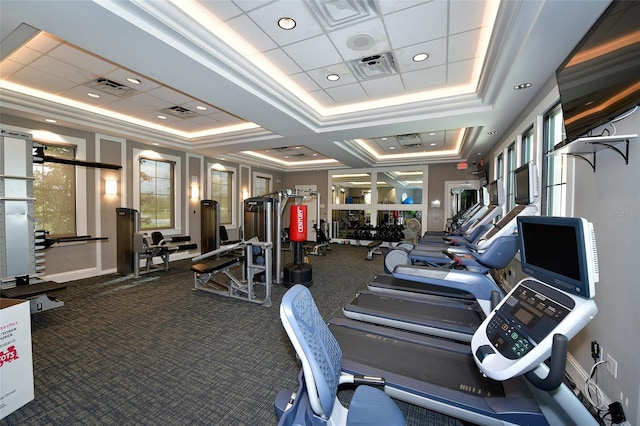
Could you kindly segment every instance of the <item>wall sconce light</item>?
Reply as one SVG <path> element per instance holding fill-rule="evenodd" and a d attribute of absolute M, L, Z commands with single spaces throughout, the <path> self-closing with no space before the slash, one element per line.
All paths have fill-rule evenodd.
<path fill-rule="evenodd" d="M 198 200 L 200 196 L 200 190 L 198 182 L 198 177 L 194 175 L 195 176 L 191 176 L 191 200 Z"/>
<path fill-rule="evenodd" d="M 249 199 L 249 194 L 247 189 L 246 188 L 242 188 L 242 199 L 243 201 L 247 199 L 248 197 Z"/>
<path fill-rule="evenodd" d="M 107 178 L 109 179 L 105 179 L 105 195 L 117 195 L 118 191 L 118 182 L 117 180 L 112 178 Z"/>
<path fill-rule="evenodd" d="M 431 201 L 431 207 L 434 208 L 440 208 L 441 204 L 440 200 L 436 199 Z"/>

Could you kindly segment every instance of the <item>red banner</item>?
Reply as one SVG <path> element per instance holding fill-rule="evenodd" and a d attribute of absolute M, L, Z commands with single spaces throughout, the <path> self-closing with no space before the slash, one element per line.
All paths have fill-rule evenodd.
<path fill-rule="evenodd" d="M 306 241 L 307 237 L 307 224 L 306 220 L 307 216 L 307 205 L 290 205 L 290 240 L 294 242 L 302 242 Z"/>

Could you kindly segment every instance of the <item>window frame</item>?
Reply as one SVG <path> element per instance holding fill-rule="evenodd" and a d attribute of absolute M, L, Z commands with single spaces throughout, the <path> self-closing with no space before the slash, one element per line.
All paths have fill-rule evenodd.
<path fill-rule="evenodd" d="M 6 126 L 7 129 L 15 130 L 22 133 L 27 133 L 32 135 L 32 139 L 35 143 L 64 144 L 76 146 L 75 160 L 86 161 L 87 145 L 86 140 L 81 138 L 55 133 L 48 131 Z M 84 167 L 75 167 L 75 204 L 76 226 L 76 235 L 87 235 L 88 231 L 88 218 L 86 214 L 79 214 L 82 212 L 86 212 L 88 207 L 87 178 L 88 169 Z M 75 243 L 66 243 L 70 245 Z"/>
<path fill-rule="evenodd" d="M 514 140 L 507 147 L 507 159 L 505 164 L 507 169 L 506 172 L 506 208 L 508 212 L 515 207 L 515 177 L 514 172 L 517 167 L 516 162 L 516 144 Z"/>
<path fill-rule="evenodd" d="M 230 213 L 231 223 L 224 223 L 220 220 L 220 225 L 223 225 L 229 229 L 234 229 L 238 227 L 237 209 L 238 207 L 238 192 L 237 188 L 238 176 L 238 172 L 236 168 L 218 163 L 214 163 L 208 162 L 206 170 L 207 194 L 210 199 L 218 201 L 212 192 L 211 169 L 220 172 L 231 172 L 231 196 L 230 205 L 231 211 Z"/>
<path fill-rule="evenodd" d="M 265 194 L 257 194 L 256 191 L 257 186 L 256 183 L 258 179 L 268 179 L 269 181 L 269 187 L 265 193 L 266 194 L 273 192 L 273 175 L 268 174 L 260 172 L 253 172 L 252 183 L 252 196 L 260 196 Z"/>
<path fill-rule="evenodd" d="M 564 216 L 568 214 L 568 205 L 571 203 L 568 183 L 569 169 L 569 163 L 565 155 L 557 156 L 551 155 L 556 145 L 564 140 L 564 130 L 561 104 L 557 103 L 546 111 L 543 115 L 542 126 L 542 139 L 541 148 L 543 161 L 540 180 L 542 187 L 541 214 L 549 216 Z M 560 205 L 556 206 L 553 202 L 553 192 L 559 189 L 561 190 L 559 197 Z M 560 161 L 559 168 L 559 182 L 555 180 L 558 177 L 554 171 L 552 177 L 550 174 L 550 166 L 555 170 L 557 165 L 555 161 Z M 553 181 L 550 183 L 550 176 Z"/>
<path fill-rule="evenodd" d="M 172 227 L 168 228 L 146 229 L 146 233 L 158 230 L 168 235 L 174 235 L 182 233 L 182 213 L 181 202 L 183 194 L 182 164 L 181 157 L 176 156 L 151 150 L 142 150 L 133 148 L 133 183 L 132 187 L 133 193 L 133 206 L 141 213 L 140 198 L 140 159 L 144 158 L 159 161 L 169 161 L 174 163 L 173 179 L 174 191 L 173 207 L 174 211 L 174 222 Z"/>

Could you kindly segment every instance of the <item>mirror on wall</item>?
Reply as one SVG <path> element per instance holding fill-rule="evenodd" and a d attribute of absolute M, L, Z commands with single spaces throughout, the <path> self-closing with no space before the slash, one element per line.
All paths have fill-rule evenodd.
<path fill-rule="evenodd" d="M 332 176 L 332 200 L 334 204 L 371 204 L 371 173 L 347 173 L 345 174 L 336 174 Z"/>

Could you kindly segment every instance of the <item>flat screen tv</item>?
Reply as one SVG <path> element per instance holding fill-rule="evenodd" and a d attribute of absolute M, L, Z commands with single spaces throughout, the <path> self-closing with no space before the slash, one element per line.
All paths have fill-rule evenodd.
<path fill-rule="evenodd" d="M 640 2 L 614 0 L 557 70 L 556 74 L 562 107 L 566 135 L 565 144 L 583 136 L 605 136 L 613 134 L 589 134 L 592 130 L 610 121 L 640 104 L 640 24 Z"/>
<path fill-rule="evenodd" d="M 489 200 L 489 205 L 500 205 L 504 202 L 504 198 L 503 189 L 501 185 L 501 180 L 495 180 L 490 182 L 488 186 Z"/>
<path fill-rule="evenodd" d="M 595 236 L 592 224 L 583 218 L 565 217 L 531 216 L 519 216 L 517 219 L 520 238 L 520 252 L 521 264 L 523 272 L 541 281 L 566 292 L 586 298 L 592 298 L 595 294 L 595 283 L 599 281 L 599 276 Z"/>
<path fill-rule="evenodd" d="M 515 203 L 519 205 L 524 205 L 533 204 L 536 200 L 538 195 L 537 176 L 535 164 L 532 161 L 519 167 L 514 171 L 515 189 Z"/>

